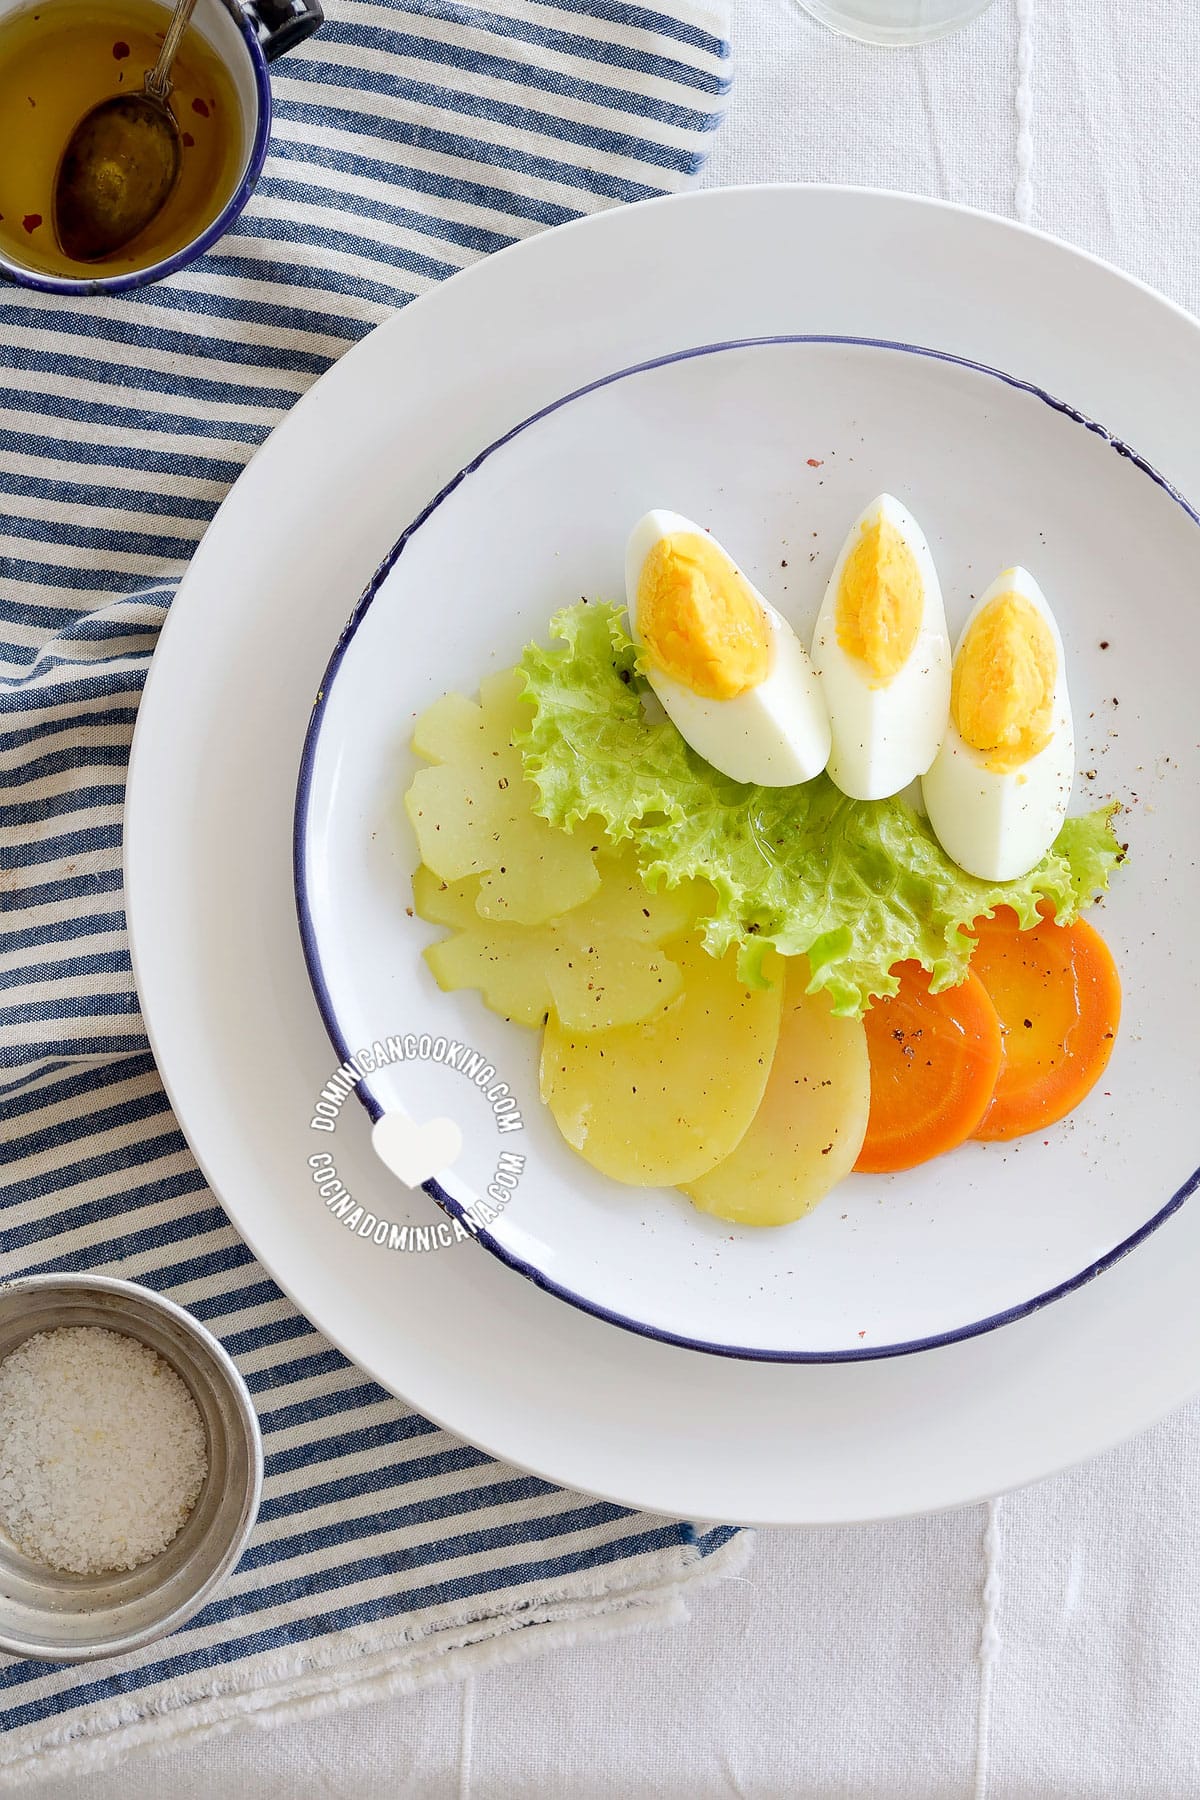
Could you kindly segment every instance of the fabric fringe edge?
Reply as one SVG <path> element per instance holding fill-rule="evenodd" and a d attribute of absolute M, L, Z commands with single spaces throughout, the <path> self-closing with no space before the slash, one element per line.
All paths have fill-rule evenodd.
<path fill-rule="evenodd" d="M 187 1704 L 180 1712 L 149 1714 L 135 1721 L 106 1721 L 102 1712 L 88 1716 L 86 1736 L 65 1728 L 13 1762 L 0 1765 L 0 1791 L 21 1791 L 31 1783 L 55 1777 L 97 1773 L 118 1760 L 195 1746 L 206 1739 L 244 1729 L 269 1729 L 467 1678 L 538 1655 L 603 1638 L 681 1625 L 690 1618 L 685 1597 L 698 1589 L 739 1575 L 752 1555 L 756 1534 L 745 1529 L 673 1580 L 639 1593 L 598 1597 L 591 1611 L 574 1606 L 543 1606 L 541 1615 L 497 1616 L 490 1635 L 449 1646 L 384 1651 L 375 1656 L 310 1673 L 281 1669 L 268 1686 Z"/>

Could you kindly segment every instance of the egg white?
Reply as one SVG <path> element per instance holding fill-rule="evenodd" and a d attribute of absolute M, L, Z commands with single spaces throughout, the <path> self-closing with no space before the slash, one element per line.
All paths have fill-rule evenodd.
<path fill-rule="evenodd" d="M 847 535 L 828 582 L 814 632 L 812 659 L 824 692 L 831 722 L 830 776 L 842 791 L 854 799 L 881 799 L 896 794 L 929 768 L 942 742 L 949 710 L 951 669 L 950 646 L 940 585 L 928 542 L 912 514 L 890 494 L 882 494 L 862 512 Z M 916 563 L 923 590 L 919 631 L 908 659 L 885 685 L 876 681 L 867 667 L 840 645 L 837 629 L 837 607 L 843 571 L 864 529 L 882 515 L 907 543 Z"/>
<path fill-rule="evenodd" d="M 1051 736 L 1044 748 L 1018 769 L 1004 773 L 987 768 L 987 755 L 964 743 L 952 718 L 942 745 L 921 786 L 930 824 L 947 854 L 965 871 L 980 878 L 999 882 L 1018 879 L 1035 867 L 1052 845 L 1067 813 L 1075 772 L 1075 743 L 1062 638 L 1056 620 L 1038 584 L 1026 569 L 1014 567 L 1004 570 L 989 587 L 969 615 L 954 651 L 956 661 L 976 616 L 993 600 L 1012 591 L 1024 597 L 1039 611 L 1048 626 L 1056 651 L 1057 673 L 1052 705 Z"/>
<path fill-rule="evenodd" d="M 727 551 L 691 520 L 670 511 L 655 508 L 642 517 L 629 536 L 626 553 L 626 584 L 631 633 L 640 650 L 645 647 L 638 616 L 638 585 L 644 562 L 659 539 L 684 533 L 707 537 L 743 577 L 763 609 L 771 641 L 769 673 L 760 684 L 731 699 L 708 699 L 654 667 L 646 667 L 647 680 L 670 718 L 692 749 L 712 766 L 736 781 L 763 786 L 790 786 L 808 781 L 824 769 L 830 752 L 830 728 L 825 702 L 810 660 L 791 627 L 750 582 Z"/>

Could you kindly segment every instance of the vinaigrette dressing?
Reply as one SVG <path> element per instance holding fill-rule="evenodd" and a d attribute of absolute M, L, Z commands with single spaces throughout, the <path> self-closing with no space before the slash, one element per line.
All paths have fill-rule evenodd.
<path fill-rule="evenodd" d="M 216 217 L 235 190 L 245 161 L 246 128 L 234 86 L 225 66 L 194 25 L 186 33 L 174 64 L 171 106 L 180 127 L 182 151 L 181 175 L 163 210 L 136 240 L 109 256 L 87 263 L 72 262 L 59 248 L 53 232 L 52 196 L 59 159 L 76 124 L 93 105 L 116 94 L 139 90 L 158 53 L 170 11 L 149 0 L 44 0 L 0 21 L 0 248 L 12 259 L 39 272 L 79 277 L 90 273 L 108 275 L 143 268 L 183 248 Z"/>

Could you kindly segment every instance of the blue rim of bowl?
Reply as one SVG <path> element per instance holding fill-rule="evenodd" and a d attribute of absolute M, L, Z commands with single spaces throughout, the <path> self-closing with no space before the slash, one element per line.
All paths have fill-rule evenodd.
<path fill-rule="evenodd" d="M 879 338 L 813 333 L 739 338 L 678 350 L 623 368 L 585 384 L 533 412 L 483 449 L 442 487 L 401 534 L 375 572 L 337 640 L 322 679 L 306 733 L 299 771 L 293 829 L 293 878 L 299 928 L 310 981 L 326 1031 L 341 1063 L 353 1054 L 340 1025 L 324 973 L 308 893 L 308 820 L 313 774 L 325 710 L 335 680 L 360 624 L 405 548 L 443 503 L 494 455 L 527 430 L 576 401 L 630 377 L 728 351 L 791 345 L 820 345 L 875 349 L 906 354 L 984 374 L 1036 399 L 1093 434 L 1150 479 L 1199 527 L 1200 514 L 1147 460 L 1097 422 L 1035 384 L 966 357 L 928 347 Z M 808 1364 L 872 1361 L 937 1349 L 973 1338 L 1028 1316 L 1089 1283 L 1132 1251 L 1163 1223 L 1200 1187 L 1198 1167 L 1155 1214 L 1126 1239 L 1070 1278 L 1028 1300 L 976 1322 L 926 1337 L 882 1346 L 800 1351 L 727 1345 L 686 1336 L 619 1313 L 562 1285 L 511 1251 L 487 1230 L 471 1233 L 492 1255 L 546 1292 L 607 1323 L 677 1347 L 740 1360 Z M 422 1187 L 451 1217 L 461 1218 L 467 1209 L 432 1178 Z M 385 1111 L 361 1077 L 354 1090 L 373 1123 Z"/>
<path fill-rule="evenodd" d="M 75 279 L 31 270 L 13 262 L 0 251 L 0 280 L 28 289 L 63 296 L 89 296 L 123 293 L 170 277 L 201 256 L 223 236 L 243 210 L 255 188 L 265 161 L 272 128 L 272 92 L 267 60 L 253 26 L 240 4 L 223 2 L 239 29 L 250 55 L 257 102 L 256 122 L 246 166 L 237 188 L 218 215 L 198 237 L 162 261 L 118 275 Z"/>

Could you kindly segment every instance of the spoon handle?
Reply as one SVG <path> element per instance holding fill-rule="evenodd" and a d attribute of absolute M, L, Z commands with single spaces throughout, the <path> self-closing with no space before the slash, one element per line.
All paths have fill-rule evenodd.
<path fill-rule="evenodd" d="M 165 105 L 171 90 L 170 70 L 197 0 L 178 0 L 168 25 L 160 51 L 154 67 L 147 75 L 145 83 L 146 91 Z"/>

